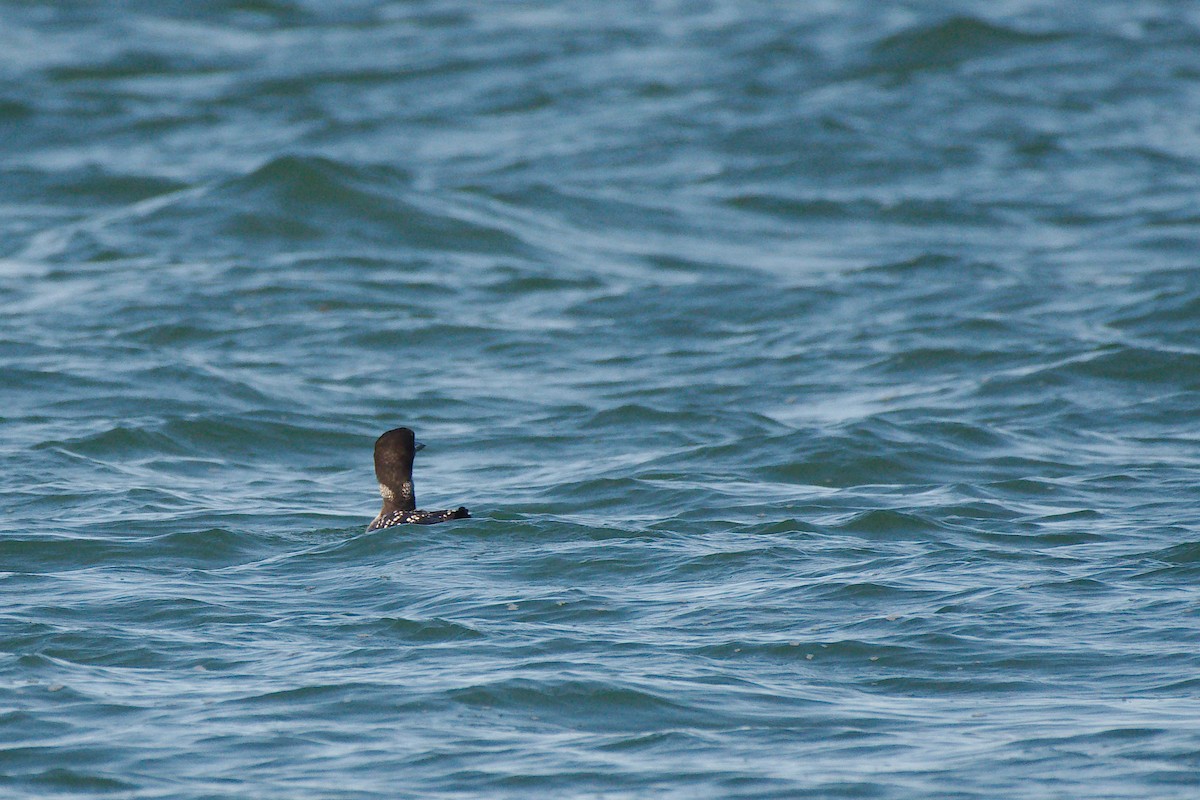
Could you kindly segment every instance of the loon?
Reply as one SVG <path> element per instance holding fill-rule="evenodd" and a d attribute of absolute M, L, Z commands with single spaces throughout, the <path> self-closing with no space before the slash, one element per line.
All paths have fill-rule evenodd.
<path fill-rule="evenodd" d="M 381 512 L 370 524 L 366 530 L 371 531 L 403 524 L 430 524 L 469 517 L 468 509 L 461 506 L 455 510 L 417 510 L 412 475 L 414 456 L 424 445 L 416 441 L 412 429 L 401 427 L 386 432 L 377 439 L 374 450 L 375 471 L 383 501 Z"/>

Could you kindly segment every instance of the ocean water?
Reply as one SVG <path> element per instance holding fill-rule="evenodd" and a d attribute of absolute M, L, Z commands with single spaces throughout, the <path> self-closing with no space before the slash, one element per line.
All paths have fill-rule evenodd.
<path fill-rule="evenodd" d="M 245 0 L 40 3 L 2 0 L 0 29 L 0 795 L 15 798 L 1194 798 L 1200 795 L 1200 274 L 1200 5 L 1187 2 L 769 2 L 754 0 L 539 2 Z M 375 436 L 406 424 L 426 443 L 415 473 L 422 508 L 471 507 L 470 521 L 364 532 L 379 503 L 370 458 Z"/>

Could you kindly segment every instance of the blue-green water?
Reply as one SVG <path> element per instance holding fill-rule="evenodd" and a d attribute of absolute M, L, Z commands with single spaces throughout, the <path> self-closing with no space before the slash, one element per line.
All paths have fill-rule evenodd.
<path fill-rule="evenodd" d="M 32 3 L 0 4 L 0 792 L 12 798 L 643 798 L 1194 798 L 1200 790 L 1200 422 L 1200 5 L 1184 2 L 815 2 L 216 2 Z M 470 506 L 471 521 L 364 533 L 379 504 L 370 461 L 374 437 L 403 424 L 430 445 L 417 459 L 417 493 L 423 507 Z"/>

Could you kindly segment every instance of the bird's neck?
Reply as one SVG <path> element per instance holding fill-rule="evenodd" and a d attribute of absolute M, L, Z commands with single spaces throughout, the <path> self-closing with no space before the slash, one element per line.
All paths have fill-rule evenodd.
<path fill-rule="evenodd" d="M 383 513 L 387 513 L 394 510 L 416 510 L 414 485 L 410 477 L 395 487 L 390 487 L 383 484 L 379 485 L 381 496 L 384 502 Z"/>

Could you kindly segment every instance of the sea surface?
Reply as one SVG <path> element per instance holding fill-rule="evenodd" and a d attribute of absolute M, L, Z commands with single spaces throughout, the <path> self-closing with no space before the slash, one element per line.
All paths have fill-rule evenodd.
<path fill-rule="evenodd" d="M 1200 3 L 1162 0 L 1073 3 L 682 0 L 24 2 L 0 1 L 0 797 L 41 799 L 736 798 L 1200 798 Z M 472 520 L 365 532 L 380 504 L 370 458 L 375 437 L 402 424 L 427 444 L 415 467 L 421 508 L 470 507 Z"/>

